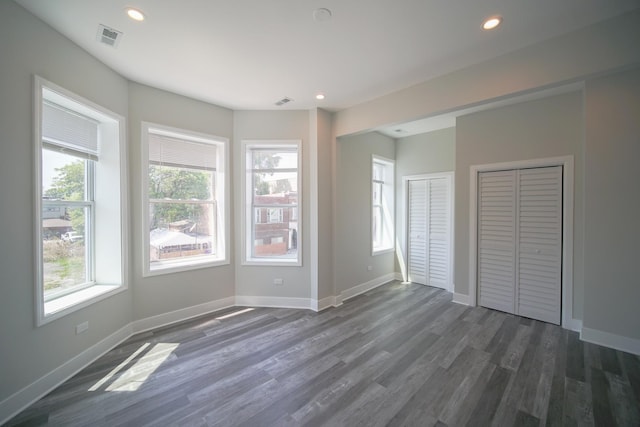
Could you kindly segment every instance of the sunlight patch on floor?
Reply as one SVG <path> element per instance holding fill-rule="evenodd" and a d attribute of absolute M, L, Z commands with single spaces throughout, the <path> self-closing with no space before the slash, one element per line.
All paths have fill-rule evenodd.
<path fill-rule="evenodd" d="M 126 359 L 104 377 L 94 384 L 88 391 L 97 391 L 101 390 L 110 391 L 135 391 L 139 389 L 149 377 L 154 372 L 161 366 L 178 346 L 178 343 L 145 343 Z"/>
<path fill-rule="evenodd" d="M 245 308 L 247 309 L 238 310 L 222 316 L 216 317 L 217 320 L 222 320 L 239 315 L 245 313 L 249 312 L 254 310 L 254 308 Z"/>

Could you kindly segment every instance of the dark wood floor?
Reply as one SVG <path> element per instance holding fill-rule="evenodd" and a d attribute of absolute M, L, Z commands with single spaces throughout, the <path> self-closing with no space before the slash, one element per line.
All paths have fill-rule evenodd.
<path fill-rule="evenodd" d="M 640 357 L 579 341 L 578 335 L 560 327 L 478 307 L 472 308 L 451 303 L 451 295 L 439 289 L 393 282 L 322 313 L 289 309 L 255 309 L 225 318 L 220 317 L 241 311 L 237 308 L 131 338 L 9 422 L 13 425 L 115 426 L 226 425 L 261 426 L 464 426 L 513 426 L 555 425 L 640 426 Z"/>

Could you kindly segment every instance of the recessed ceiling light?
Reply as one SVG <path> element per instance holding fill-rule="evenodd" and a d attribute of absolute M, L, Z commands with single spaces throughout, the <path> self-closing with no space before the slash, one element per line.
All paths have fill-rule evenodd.
<path fill-rule="evenodd" d="M 493 16 L 484 21 L 482 28 L 486 30 L 490 30 L 494 29 L 499 26 L 502 22 L 503 18 L 500 16 Z"/>
<path fill-rule="evenodd" d="M 325 99 L 325 95 L 321 93 L 319 93 L 316 95 L 316 99 L 319 100 L 323 100 Z"/>
<path fill-rule="evenodd" d="M 136 21 L 142 21 L 146 18 L 145 17 L 144 13 L 138 9 L 129 7 L 126 10 L 127 15 L 132 19 Z"/>

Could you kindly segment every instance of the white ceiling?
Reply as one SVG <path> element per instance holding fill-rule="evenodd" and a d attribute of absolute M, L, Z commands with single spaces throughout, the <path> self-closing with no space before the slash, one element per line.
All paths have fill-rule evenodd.
<path fill-rule="evenodd" d="M 234 109 L 306 109 L 318 107 L 336 111 L 561 34 L 566 33 L 639 7 L 639 0 L 269 0 L 14 0 L 116 71 L 131 80 Z M 99 23 L 125 33 L 118 47 L 114 49 L 95 41 Z M 491 33 L 480 29 L 482 19 L 495 14 L 504 16 L 503 25 Z M 146 20 L 140 24 L 127 18 L 124 11 L 126 6 L 135 6 L 146 14 Z M 331 9 L 332 19 L 321 22 L 313 21 L 313 11 L 320 7 Z M 285 106 L 277 107 L 273 104 L 285 96 L 294 100 Z M 326 99 L 320 102 L 315 99 L 316 92 L 326 93 Z"/>

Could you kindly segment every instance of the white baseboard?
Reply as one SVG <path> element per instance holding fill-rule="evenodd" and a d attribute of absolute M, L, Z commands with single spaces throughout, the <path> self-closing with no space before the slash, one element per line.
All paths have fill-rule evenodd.
<path fill-rule="evenodd" d="M 337 306 L 336 303 L 336 297 L 334 296 L 330 296 L 319 300 L 312 300 L 312 309 L 317 312 L 324 310 L 328 308 Z"/>
<path fill-rule="evenodd" d="M 581 332 L 582 328 L 582 320 L 573 318 L 569 320 L 564 322 L 562 326 L 565 330 L 566 329 L 577 332 Z"/>
<path fill-rule="evenodd" d="M 312 309 L 312 300 L 308 298 L 280 297 L 256 296 L 245 296 L 237 295 L 235 298 L 235 305 L 238 306 L 264 307 L 277 308 L 287 308 L 308 309 Z"/>
<path fill-rule="evenodd" d="M 336 302 L 339 306 L 343 301 L 361 294 L 394 280 L 396 280 L 397 273 L 393 272 L 395 273 L 390 273 L 353 287 L 341 292 L 339 296 L 336 297 Z"/>
<path fill-rule="evenodd" d="M 403 281 L 404 281 L 404 279 L 402 275 L 403 274 L 399 272 L 395 272 L 394 275 L 394 280 Z"/>
<path fill-rule="evenodd" d="M 452 302 L 459 304 L 464 305 L 470 306 L 470 299 L 469 295 L 462 294 L 453 292 Z"/>
<path fill-rule="evenodd" d="M 226 308 L 235 306 L 235 297 L 229 297 L 189 307 L 134 321 L 132 325 L 134 333 L 139 333 L 165 326 L 214 312 Z"/>
<path fill-rule="evenodd" d="M 633 338 L 622 336 L 599 330 L 583 327 L 580 334 L 580 339 L 584 341 L 612 348 L 637 355 L 640 355 L 640 340 Z"/>
<path fill-rule="evenodd" d="M 37 380 L 0 402 L 0 425 L 2 425 L 10 419 L 79 372 L 112 349 L 113 348 L 127 339 L 134 333 L 130 323 L 122 328 L 75 356 Z"/>

